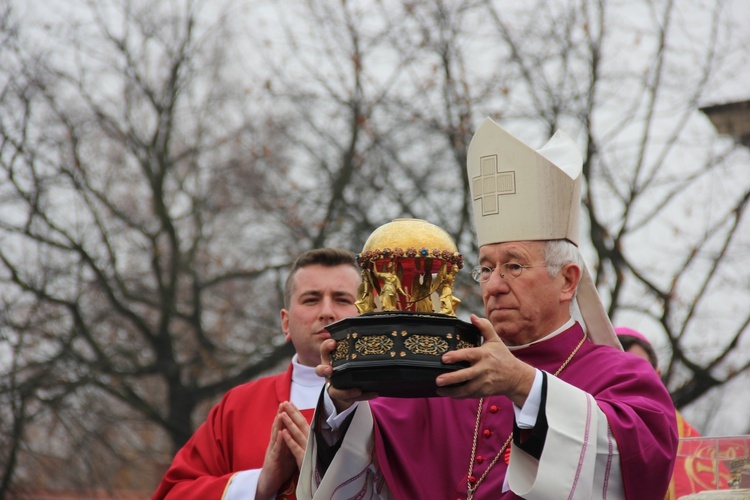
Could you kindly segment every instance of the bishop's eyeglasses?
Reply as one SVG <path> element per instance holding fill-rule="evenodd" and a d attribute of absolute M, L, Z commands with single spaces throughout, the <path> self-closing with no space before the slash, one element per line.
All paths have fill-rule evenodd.
<path fill-rule="evenodd" d="M 500 277 L 504 279 L 514 279 L 519 277 L 525 269 L 533 267 L 541 267 L 543 266 L 524 265 L 514 262 L 509 262 L 499 266 Z M 495 267 L 481 266 L 476 266 L 471 270 L 471 275 L 474 280 L 480 283 L 489 281 L 493 272 L 499 268 Z"/>

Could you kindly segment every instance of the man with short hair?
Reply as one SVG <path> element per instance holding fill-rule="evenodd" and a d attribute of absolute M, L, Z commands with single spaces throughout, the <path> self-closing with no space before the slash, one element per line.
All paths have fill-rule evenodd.
<path fill-rule="evenodd" d="M 315 374 L 315 367 L 320 361 L 320 344 L 331 336 L 324 328 L 337 320 L 357 315 L 355 304 L 360 277 L 354 254 L 345 250 L 326 248 L 305 252 L 295 262 L 285 283 L 285 306 L 280 312 L 282 330 L 286 340 L 293 343 L 296 353 L 285 373 L 259 379 L 231 389 L 210 412 L 206 421 L 176 455 L 152 499 L 245 499 L 294 498 L 296 479 L 305 449 L 310 420 L 324 381 Z"/>
<path fill-rule="evenodd" d="M 379 398 L 356 389 L 328 388 L 313 424 L 315 439 L 310 438 L 298 488 L 298 498 L 332 499 L 347 498 L 573 499 L 662 499 L 667 489 L 677 444 L 673 405 L 665 388 L 647 362 L 622 353 L 594 286 L 577 250 L 580 197 L 581 157 L 571 139 L 557 134 L 541 151 L 534 151 L 488 119 L 477 131 L 470 146 L 467 163 L 479 245 L 479 264 L 471 273 L 480 285 L 487 319 L 470 316 L 484 338 L 482 346 L 449 351 L 441 356 L 444 363 L 466 362 L 471 366 L 437 376 L 438 398 L 411 399 Z M 333 374 L 328 360 L 336 342 L 328 339 L 322 346 L 323 361 L 316 371 L 327 378 Z M 571 313 L 577 300 L 584 323 L 579 323 Z"/>

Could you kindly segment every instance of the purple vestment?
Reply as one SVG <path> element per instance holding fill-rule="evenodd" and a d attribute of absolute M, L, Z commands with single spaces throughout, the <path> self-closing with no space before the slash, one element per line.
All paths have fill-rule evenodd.
<path fill-rule="evenodd" d="M 648 362 L 615 349 L 586 341 L 569 364 L 559 375 L 560 379 L 592 395 L 606 416 L 617 445 L 626 497 L 636 499 L 662 499 L 667 490 L 677 447 L 675 412 L 669 394 Z M 375 444 L 379 465 L 396 499 L 438 499 L 467 498 L 467 479 L 478 406 L 477 399 L 426 398 L 417 399 L 379 398 L 370 402 L 375 421 Z M 512 431 L 514 415 L 512 404 L 504 395 L 485 398 L 478 435 L 474 476 L 479 479 Z M 583 330 L 577 325 L 549 340 L 513 352 L 517 358 L 552 375 L 560 367 L 582 338 Z M 509 491 L 502 495 L 501 489 L 508 466 L 502 456 L 481 483 L 474 495 L 475 500 L 519 498 Z"/>

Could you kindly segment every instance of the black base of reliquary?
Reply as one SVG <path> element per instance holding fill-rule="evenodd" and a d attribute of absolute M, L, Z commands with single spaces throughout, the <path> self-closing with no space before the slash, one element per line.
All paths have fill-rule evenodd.
<path fill-rule="evenodd" d="M 441 362 L 442 355 L 446 352 L 463 348 L 476 347 L 481 344 L 481 335 L 476 327 L 455 317 L 434 313 L 417 313 L 405 311 L 375 312 L 341 320 L 326 327 L 338 344 L 331 356 L 334 371 L 330 383 L 337 388 L 359 388 L 366 392 L 377 392 L 380 396 L 408 398 L 437 396 L 435 380 L 438 375 L 467 367 L 466 363 L 446 364 Z"/>

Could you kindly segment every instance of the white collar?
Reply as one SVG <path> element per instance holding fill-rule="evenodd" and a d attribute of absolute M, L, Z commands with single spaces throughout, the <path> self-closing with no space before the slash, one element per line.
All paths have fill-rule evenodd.
<path fill-rule="evenodd" d="M 296 353 L 292 359 L 292 381 L 296 384 L 309 387 L 320 387 L 324 381 L 324 380 L 315 373 L 315 368 L 303 365 L 298 362 L 298 356 Z"/>
<path fill-rule="evenodd" d="M 575 320 L 571 317 L 569 320 L 560 327 L 551 333 L 542 338 L 527 344 L 515 346 L 507 346 L 511 351 L 525 348 L 531 345 L 543 342 L 552 338 L 569 329 L 575 324 Z"/>

